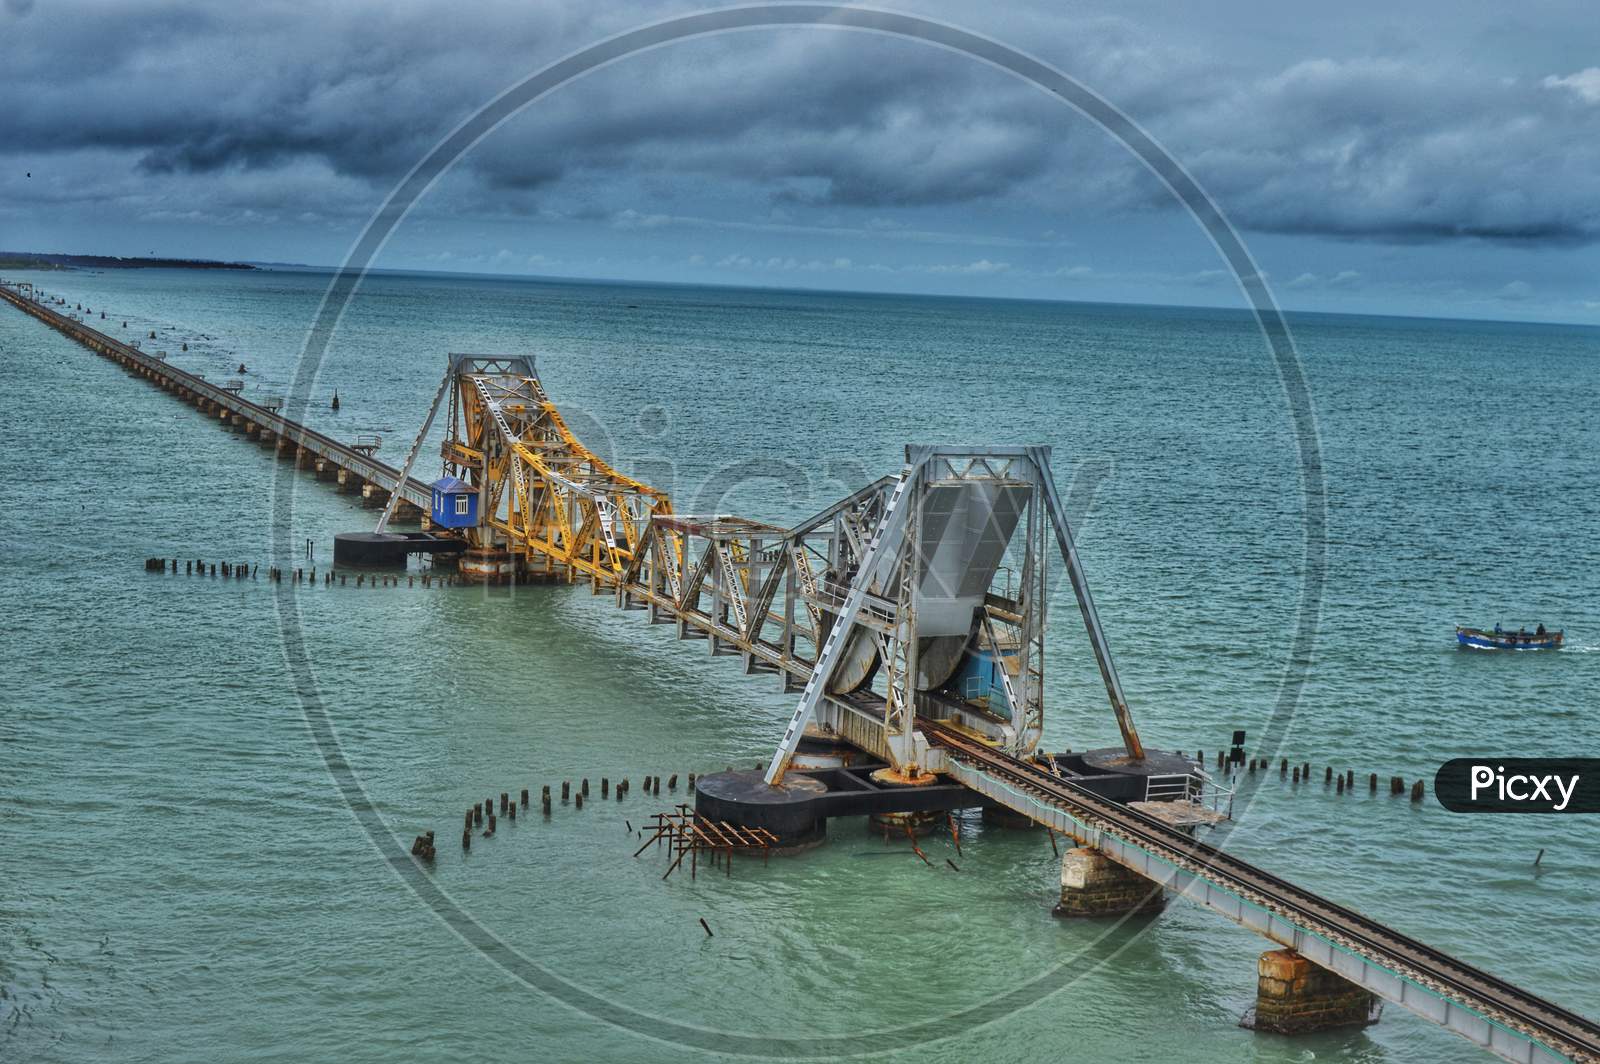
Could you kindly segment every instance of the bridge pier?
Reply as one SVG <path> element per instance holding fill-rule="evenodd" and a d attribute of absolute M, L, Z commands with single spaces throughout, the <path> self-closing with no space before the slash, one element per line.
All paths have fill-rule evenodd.
<path fill-rule="evenodd" d="M 383 506 L 387 503 L 390 493 L 378 485 L 371 482 L 368 482 L 362 485 L 361 492 L 364 506 L 369 507 Z"/>
<path fill-rule="evenodd" d="M 315 453 L 304 447 L 297 447 L 295 452 L 296 468 L 302 470 L 315 469 L 317 465 L 317 461 Z"/>
<path fill-rule="evenodd" d="M 492 549 L 472 548 L 460 555 L 458 562 L 458 572 L 463 582 L 481 584 L 499 584 L 509 582 L 513 572 L 514 562 L 510 552 L 502 549 Z"/>
<path fill-rule="evenodd" d="M 1090 917 L 1120 915 L 1130 913 L 1158 913 L 1165 906 L 1165 895 L 1161 886 L 1129 869 L 1091 847 L 1077 847 L 1063 854 L 1060 899 L 1053 914 L 1063 917 Z"/>
<path fill-rule="evenodd" d="M 340 493 L 348 493 L 357 491 L 361 484 L 361 478 L 349 470 L 341 467 L 337 469 L 336 482 L 336 490 Z"/>
<path fill-rule="evenodd" d="M 1371 993 L 1289 949 L 1277 949 L 1262 953 L 1258 961 L 1258 988 L 1256 1005 L 1241 1022 L 1243 1027 L 1279 1034 L 1300 1034 L 1347 1026 L 1365 1026 L 1378 1022 L 1382 1003 Z"/>

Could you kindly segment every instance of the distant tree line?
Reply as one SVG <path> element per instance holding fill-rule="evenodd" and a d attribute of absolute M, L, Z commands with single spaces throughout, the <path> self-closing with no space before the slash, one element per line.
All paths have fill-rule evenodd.
<path fill-rule="evenodd" d="M 249 270 L 257 268 L 248 264 L 206 260 L 146 257 L 131 257 L 0 251 L 0 268 L 22 269 L 104 268 L 115 269 L 138 268 L 168 268 Z"/>

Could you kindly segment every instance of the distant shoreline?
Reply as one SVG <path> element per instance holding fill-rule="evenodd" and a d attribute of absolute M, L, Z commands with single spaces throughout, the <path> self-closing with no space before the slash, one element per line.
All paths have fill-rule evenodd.
<path fill-rule="evenodd" d="M 0 251 L 0 269 L 47 269 L 99 268 L 106 269 L 163 268 L 196 269 L 255 270 L 255 266 L 245 263 L 192 259 L 130 257 Z"/>

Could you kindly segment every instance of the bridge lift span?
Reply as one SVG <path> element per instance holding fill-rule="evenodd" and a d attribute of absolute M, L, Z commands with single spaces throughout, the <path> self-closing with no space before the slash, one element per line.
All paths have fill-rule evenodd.
<path fill-rule="evenodd" d="M 1044 725 L 1044 637 L 1052 555 L 1064 562 L 1124 743 L 1124 760 L 1139 762 L 1147 756 L 1131 717 L 1051 473 L 1049 447 L 907 446 L 905 465 L 790 529 L 728 515 L 677 515 L 664 493 L 616 471 L 575 438 L 544 391 L 531 356 L 454 355 L 402 473 L 409 476 L 439 411 L 448 411 L 441 451 L 444 475 L 470 485 L 477 495 L 476 524 L 441 534 L 463 538 L 462 575 L 486 581 L 583 578 L 615 594 L 621 607 L 647 609 L 653 620 L 677 623 L 680 636 L 707 638 L 713 653 L 739 653 L 748 672 L 777 672 L 787 689 L 801 688 L 800 700 L 764 775 L 768 785 L 780 784 L 804 736 L 822 734 L 858 747 L 909 778 L 943 770 L 944 750 L 928 742 L 917 725 L 923 717 L 951 722 L 1017 758 L 1035 755 Z"/>

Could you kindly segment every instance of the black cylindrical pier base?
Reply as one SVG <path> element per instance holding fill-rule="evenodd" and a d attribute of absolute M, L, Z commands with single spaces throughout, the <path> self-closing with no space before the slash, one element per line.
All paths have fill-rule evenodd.
<path fill-rule="evenodd" d="M 405 568 L 411 541 L 409 537 L 395 533 L 352 532 L 336 534 L 334 542 L 334 564 L 341 566 L 378 568 Z"/>
<path fill-rule="evenodd" d="M 774 851 L 802 849 L 817 845 L 826 838 L 826 821 L 820 800 L 827 788 L 817 780 L 798 774 L 789 776 L 777 787 L 768 786 L 760 772 L 725 772 L 698 777 L 695 810 L 702 816 L 752 829 L 764 829 L 777 837 Z"/>

